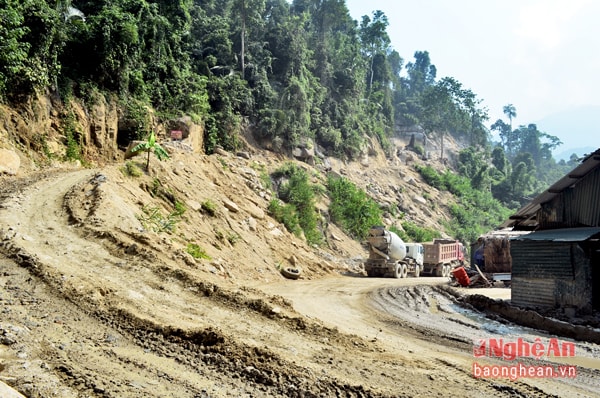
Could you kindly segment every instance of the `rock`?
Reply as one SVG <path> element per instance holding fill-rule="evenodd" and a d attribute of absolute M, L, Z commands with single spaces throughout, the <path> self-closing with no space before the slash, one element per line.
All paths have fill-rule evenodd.
<path fill-rule="evenodd" d="M 219 147 L 217 147 L 214 151 L 214 153 L 218 154 L 222 156 L 229 156 L 229 152 L 228 152 L 223 149 Z"/>
<path fill-rule="evenodd" d="M 292 155 L 299 160 L 303 161 L 308 164 L 313 165 L 315 164 L 314 157 L 314 151 L 312 148 L 306 147 L 297 147 L 292 150 Z"/>
<path fill-rule="evenodd" d="M 419 195 L 414 195 L 413 198 L 414 201 L 424 205 L 428 205 L 426 204 L 428 203 L 426 199 Z"/>
<path fill-rule="evenodd" d="M 334 240 L 338 241 L 342 241 L 342 239 L 335 234 L 336 233 L 330 232 L 331 238 Z"/>
<path fill-rule="evenodd" d="M 17 153 L 11 150 L 5 149 L 0 149 L 0 174 L 16 175 L 20 167 L 20 159 Z"/>
<path fill-rule="evenodd" d="M 224 199 L 223 202 L 224 206 L 229 210 L 235 213 L 239 212 L 239 207 L 234 202 L 227 199 Z"/>
<path fill-rule="evenodd" d="M 252 217 L 256 218 L 261 220 L 265 218 L 265 213 L 263 210 L 252 203 L 248 203 L 244 206 L 246 210 L 247 211 L 248 211 Z"/>
<path fill-rule="evenodd" d="M 285 235 L 282 231 L 282 230 L 276 227 L 269 231 L 270 234 L 277 237 L 280 237 Z"/>
<path fill-rule="evenodd" d="M 255 218 L 251 217 L 249 217 L 247 221 L 249 229 L 252 231 L 256 231 L 257 229 L 257 222 Z"/>
<path fill-rule="evenodd" d="M 194 211 L 201 211 L 202 209 L 202 204 L 194 200 L 190 200 L 186 201 L 188 207 Z"/>
<path fill-rule="evenodd" d="M 417 187 L 418 183 L 414 178 L 409 176 L 409 177 L 404 180 L 406 183 Z"/>
<path fill-rule="evenodd" d="M 25 396 L 24 396 L 4 383 L 4 382 L 0 381 L 0 396 L 4 398 L 25 398 Z"/>

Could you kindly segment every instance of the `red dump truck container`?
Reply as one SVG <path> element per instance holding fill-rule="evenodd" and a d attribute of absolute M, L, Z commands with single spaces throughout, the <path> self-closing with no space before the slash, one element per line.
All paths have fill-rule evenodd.
<path fill-rule="evenodd" d="M 423 273 L 438 276 L 449 277 L 452 271 L 455 267 L 463 265 L 465 260 L 464 247 L 459 241 L 446 239 L 437 239 L 432 242 L 422 244 L 424 249 L 423 269 Z"/>

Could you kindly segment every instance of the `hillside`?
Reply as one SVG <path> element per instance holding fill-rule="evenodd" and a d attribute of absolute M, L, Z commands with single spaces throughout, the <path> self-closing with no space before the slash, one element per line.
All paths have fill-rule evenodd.
<path fill-rule="evenodd" d="M 482 331 L 475 325 L 453 326 L 455 298 L 436 287 L 448 282 L 443 278 L 365 278 L 361 266 L 366 250 L 331 223 L 326 223 L 327 243 L 321 247 L 310 246 L 272 219 L 266 210 L 271 194 L 263 185 L 261 175 L 294 160 L 257 147 L 248 140 L 243 152 L 207 155 L 162 141 L 172 154 L 168 161 L 150 160 L 150 171 L 134 178 L 123 173 L 123 154 L 109 138 L 112 128 L 95 129 L 99 119 L 80 117 L 79 123 L 96 134 L 85 151 L 93 161 L 87 166 L 56 162 L 44 164 L 41 154 L 24 149 L 33 146 L 36 126 L 55 126 L 52 107 L 45 113 L 4 111 L 2 147 L 20 155 L 21 167 L 16 174 L 0 177 L 0 301 L 3 315 L 0 325 L 0 380 L 28 397 L 303 397 L 332 396 L 367 397 L 464 395 L 466 390 L 499 397 L 510 391 L 526 396 L 546 396 L 539 391 L 588 391 L 596 376 L 593 371 L 580 370 L 579 386 L 540 379 L 530 383 L 477 379 L 470 375 L 472 342 Z M 374 144 L 369 157 L 347 164 L 328 157 L 332 172 L 344 175 L 372 194 L 381 203 L 395 202 L 415 223 L 440 228 L 446 196 L 425 185 L 412 168 L 417 160 L 400 151 L 400 158 L 386 159 Z M 302 269 L 300 280 L 284 279 L 279 268 L 290 266 Z M 325 170 L 299 162 L 318 183 L 324 178 Z M 186 210 L 179 217 L 171 216 L 174 201 L 182 203 Z M 194 258 L 187 249 L 191 244 L 211 258 Z M 58 133 L 44 145 L 60 149 Z M 201 205 L 209 200 L 216 205 L 212 215 Z M 131 160 L 143 168 L 145 156 Z M 327 202 L 324 197 L 318 206 L 325 211 Z M 101 125 L 116 127 L 116 120 Z M 430 200 L 438 204 L 433 212 Z"/>

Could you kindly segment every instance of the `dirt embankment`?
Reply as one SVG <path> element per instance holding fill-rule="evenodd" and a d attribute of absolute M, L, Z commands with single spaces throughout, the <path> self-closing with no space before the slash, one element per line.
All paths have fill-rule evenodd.
<path fill-rule="evenodd" d="M 269 157 L 248 159 L 180 154 L 163 163 L 156 163 L 151 174 L 135 179 L 124 176 L 117 165 L 95 170 L 82 169 L 40 175 L 29 179 L 3 178 L 0 190 L 0 379 L 28 397 L 373 397 L 457 396 L 496 397 L 592 396 L 600 392 L 597 345 L 577 342 L 579 375 L 576 379 L 525 378 L 517 380 L 472 377 L 472 339 L 494 336 L 521 336 L 521 330 L 508 335 L 487 326 L 496 324 L 461 311 L 455 298 L 432 286 L 448 282 L 442 278 L 413 278 L 405 279 L 367 278 L 358 271 L 364 249 L 330 224 L 328 248 L 311 248 L 265 214 L 269 196 L 261 187 L 258 169 L 274 167 Z M 168 221 L 175 198 L 188 208 L 171 231 L 152 231 L 151 223 Z M 295 281 L 284 279 L 277 268 L 292 260 L 303 268 L 302 278 Z M 210 259 L 194 259 L 186 249 L 192 243 L 205 250 Z M 203 212 L 201 204 L 210 199 L 216 206 L 215 216 Z M 485 361 L 499 365 L 507 362 L 489 357 Z M 524 331 L 524 338 L 536 338 L 538 334 Z"/>

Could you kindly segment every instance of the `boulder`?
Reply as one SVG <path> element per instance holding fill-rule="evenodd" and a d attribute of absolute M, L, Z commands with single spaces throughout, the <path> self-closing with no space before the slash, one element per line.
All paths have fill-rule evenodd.
<path fill-rule="evenodd" d="M 0 149 L 0 174 L 16 175 L 20 167 L 20 159 L 17 153 L 11 150 L 5 149 Z"/>

